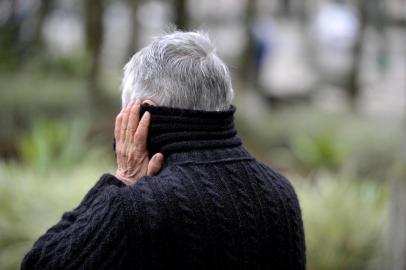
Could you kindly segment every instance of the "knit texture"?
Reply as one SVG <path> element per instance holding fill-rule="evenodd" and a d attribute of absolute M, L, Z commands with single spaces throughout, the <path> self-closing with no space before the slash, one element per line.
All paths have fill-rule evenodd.
<path fill-rule="evenodd" d="M 110 174 L 105 174 L 88 193 L 77 208 L 64 214 L 60 221 L 39 238 L 23 260 L 21 269 L 223 269 L 306 269 L 304 232 L 298 199 L 289 181 L 271 168 L 259 162 L 245 150 L 234 128 L 233 116 L 235 111 L 233 106 L 226 112 L 208 112 L 149 106 L 142 106 L 142 113 L 148 110 L 151 114 L 151 126 L 149 132 L 148 148 L 150 156 L 161 151 L 166 157 L 165 164 L 158 176 L 143 177 L 133 186 L 127 187 Z"/>

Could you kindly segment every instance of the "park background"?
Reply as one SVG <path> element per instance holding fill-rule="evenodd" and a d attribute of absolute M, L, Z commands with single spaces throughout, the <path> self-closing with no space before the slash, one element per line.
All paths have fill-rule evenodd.
<path fill-rule="evenodd" d="M 59 220 L 63 212 L 74 208 L 102 173 L 116 171 L 112 143 L 114 118 L 120 109 L 120 82 L 123 66 L 136 51 L 150 42 L 153 37 L 175 29 L 188 30 L 201 29 L 208 32 L 217 47 L 218 54 L 226 61 L 232 73 L 235 92 L 236 124 L 245 145 L 256 157 L 288 176 L 297 191 L 302 208 L 306 237 L 308 269 L 385 269 L 406 270 L 406 141 L 405 118 L 406 96 L 406 0 L 181 0 L 0 0 L 0 269 L 18 269 L 23 255 L 44 231 Z"/>

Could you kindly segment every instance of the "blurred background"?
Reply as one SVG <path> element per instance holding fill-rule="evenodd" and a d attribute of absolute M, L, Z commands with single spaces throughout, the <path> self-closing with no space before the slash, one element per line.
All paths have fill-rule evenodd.
<path fill-rule="evenodd" d="M 137 50 L 150 42 L 152 38 L 174 28 L 185 30 L 201 29 L 208 32 L 218 48 L 218 52 L 231 69 L 236 94 L 234 102 L 238 108 L 236 123 L 245 145 L 255 156 L 288 176 L 294 184 L 301 203 L 306 233 L 308 269 L 406 269 L 406 128 L 405 124 L 406 90 L 406 0 L 174 0 L 170 1 L 146 0 L 0 0 L 0 269 L 17 269 L 24 254 L 44 231 L 59 220 L 63 212 L 74 208 L 102 173 L 115 171 L 112 143 L 114 117 L 120 109 L 120 93 L 119 88 L 123 65 Z"/>

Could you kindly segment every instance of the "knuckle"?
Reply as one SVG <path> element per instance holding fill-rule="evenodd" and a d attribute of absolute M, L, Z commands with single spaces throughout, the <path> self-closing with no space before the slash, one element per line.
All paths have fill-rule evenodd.
<path fill-rule="evenodd" d="M 134 140 L 137 141 L 139 141 L 143 139 L 142 133 L 141 135 L 139 132 L 136 132 L 134 136 Z"/>
<path fill-rule="evenodd" d="M 137 106 L 133 105 L 131 108 L 131 113 L 133 114 L 137 112 L 138 108 Z"/>

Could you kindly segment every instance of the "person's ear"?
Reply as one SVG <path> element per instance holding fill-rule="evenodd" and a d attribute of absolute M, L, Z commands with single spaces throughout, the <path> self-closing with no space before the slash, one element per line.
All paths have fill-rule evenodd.
<path fill-rule="evenodd" d="M 155 102 L 149 99 L 145 99 L 147 100 L 143 100 L 142 103 L 143 104 L 147 104 L 153 106 L 157 106 Z"/>

